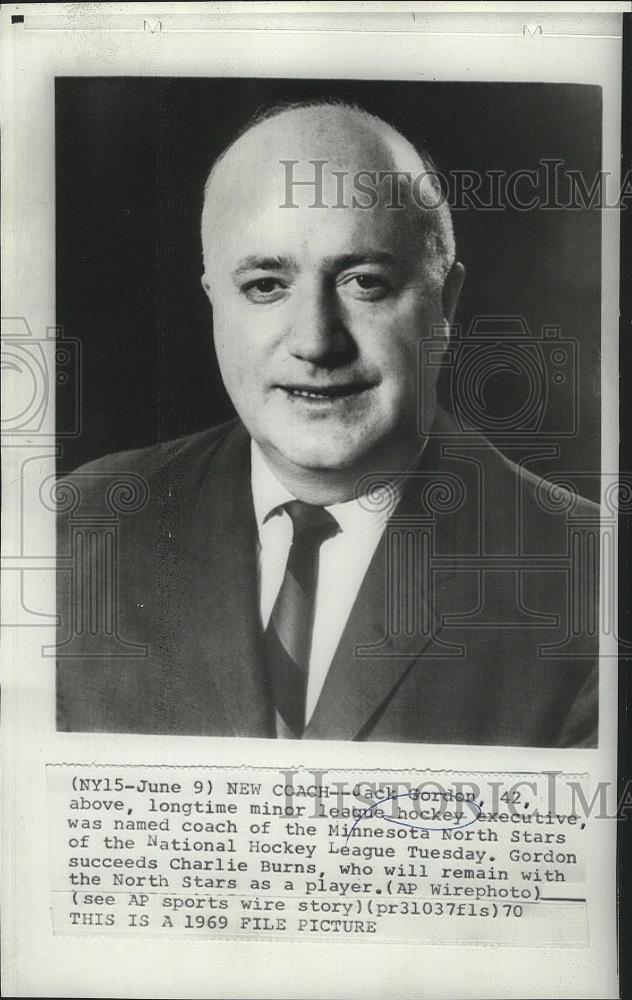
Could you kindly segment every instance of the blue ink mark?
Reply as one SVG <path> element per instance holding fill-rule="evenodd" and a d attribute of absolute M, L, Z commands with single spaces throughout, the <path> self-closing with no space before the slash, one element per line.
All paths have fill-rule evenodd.
<path fill-rule="evenodd" d="M 465 804 L 474 807 L 477 811 L 476 815 L 462 823 L 455 824 L 451 826 L 446 825 L 439 827 L 426 826 L 410 823 L 406 821 L 385 815 L 380 818 L 388 822 L 413 829 L 417 829 L 432 832 L 442 832 L 448 829 L 457 830 L 463 829 L 477 821 L 481 814 L 483 806 L 471 800 L 465 800 Z M 345 840 L 348 841 L 358 824 L 371 813 L 374 809 L 386 802 L 390 802 L 402 797 L 414 798 L 415 790 L 406 792 L 391 796 L 388 796 L 368 806 L 355 821 L 349 831 Z"/>

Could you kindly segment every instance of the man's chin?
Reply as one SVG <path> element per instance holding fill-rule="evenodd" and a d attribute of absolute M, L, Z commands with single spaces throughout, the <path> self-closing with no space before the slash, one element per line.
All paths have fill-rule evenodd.
<path fill-rule="evenodd" d="M 361 456 L 353 455 L 329 455 L 295 454 L 283 456 L 288 463 L 298 470 L 304 470 L 308 472 L 325 476 L 340 473 L 345 473 L 364 468 L 364 464 Z"/>
<path fill-rule="evenodd" d="M 350 474 L 354 472 L 361 474 L 366 471 L 369 458 L 366 447 L 346 448 L 323 448 L 322 441 L 319 447 L 278 447 L 274 449 L 278 461 L 299 473 L 303 470 L 306 474 L 321 475 L 325 478 L 339 474 Z"/>
<path fill-rule="evenodd" d="M 323 450 L 322 446 L 314 449 L 283 446 L 280 441 L 273 447 L 260 445 L 269 466 L 281 483 L 299 499 L 312 504 L 325 505 L 353 499 L 357 494 L 359 486 L 367 476 L 385 472 L 389 467 L 388 459 L 382 456 L 382 461 L 375 452 L 364 447 Z"/>

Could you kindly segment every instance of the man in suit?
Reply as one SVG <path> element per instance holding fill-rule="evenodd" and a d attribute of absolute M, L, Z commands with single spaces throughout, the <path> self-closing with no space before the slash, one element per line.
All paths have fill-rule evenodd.
<path fill-rule="evenodd" d="M 546 483 L 441 412 L 436 403 L 437 364 L 424 364 L 419 342 L 430 341 L 435 354 L 445 352 L 464 273 L 455 253 L 451 216 L 425 159 L 392 127 L 356 107 L 318 103 L 276 109 L 243 132 L 217 161 L 206 184 L 202 223 L 203 285 L 212 305 L 216 356 L 239 419 L 178 441 L 100 459 L 62 482 L 73 498 L 60 519 L 58 726 L 70 730 L 553 746 L 595 746 L 597 722 L 595 589 L 581 569 L 594 559 L 598 522 L 594 505 Z M 116 486 L 138 490 L 138 501 L 116 511 L 114 532 L 111 499 Z M 85 591 L 109 574 L 115 584 L 103 607 Z"/>

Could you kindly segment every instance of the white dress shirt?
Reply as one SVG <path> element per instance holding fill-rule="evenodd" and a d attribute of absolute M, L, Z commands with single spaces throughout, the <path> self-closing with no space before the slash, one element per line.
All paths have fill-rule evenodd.
<path fill-rule="evenodd" d="M 340 526 L 339 533 L 321 543 L 306 702 L 306 723 L 313 714 L 335 652 L 366 572 L 399 494 L 396 484 L 393 488 L 393 501 L 383 509 L 374 509 L 357 499 L 327 506 L 326 510 L 332 514 Z M 293 535 L 292 521 L 287 511 L 278 508 L 284 503 L 296 499 L 279 481 L 271 470 L 257 444 L 252 441 L 251 450 L 252 493 L 259 540 L 258 563 L 260 610 L 262 626 L 266 628 L 282 583 Z"/>

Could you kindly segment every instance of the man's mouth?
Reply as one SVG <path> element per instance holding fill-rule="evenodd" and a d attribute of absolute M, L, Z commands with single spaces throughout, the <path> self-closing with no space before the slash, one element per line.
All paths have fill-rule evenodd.
<path fill-rule="evenodd" d="M 317 401 L 331 400 L 358 395 L 371 387 L 371 383 L 363 382 L 353 382 L 342 384 L 334 384 L 321 386 L 305 385 L 284 385 L 279 387 L 291 397 Z"/>

